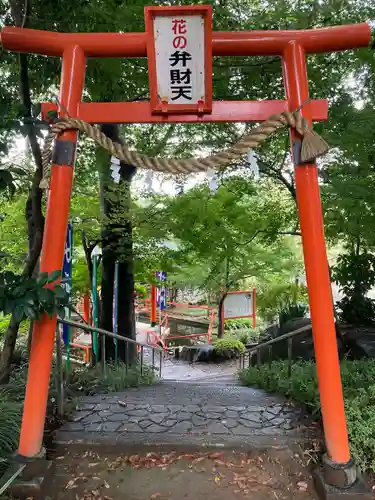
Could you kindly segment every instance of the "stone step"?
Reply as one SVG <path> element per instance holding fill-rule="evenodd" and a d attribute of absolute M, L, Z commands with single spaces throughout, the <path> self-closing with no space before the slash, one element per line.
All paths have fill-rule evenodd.
<path fill-rule="evenodd" d="M 222 376 L 209 376 L 187 379 L 183 380 L 179 379 L 162 379 L 164 384 L 169 382 L 177 384 L 191 384 L 203 386 L 209 385 L 220 386 L 240 386 L 242 385 L 239 381 L 236 376 L 232 375 L 226 375 Z"/>
<path fill-rule="evenodd" d="M 256 447 L 281 446 L 306 439 L 306 433 L 300 429 L 302 424 L 308 430 L 305 412 L 291 406 L 282 398 L 270 395 L 258 389 L 223 384 L 219 385 L 181 381 L 166 381 L 157 385 L 132 389 L 119 393 L 86 397 L 80 402 L 71 422 L 64 425 L 57 433 L 56 440 L 58 445 L 63 446 L 73 445 L 93 447 L 98 446 L 140 449 L 146 447 L 190 449 L 190 448 L 221 447 L 235 449 Z"/>

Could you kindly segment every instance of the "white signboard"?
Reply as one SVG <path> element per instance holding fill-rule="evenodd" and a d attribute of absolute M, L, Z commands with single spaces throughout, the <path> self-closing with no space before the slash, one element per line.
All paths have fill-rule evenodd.
<path fill-rule="evenodd" d="M 237 293 L 230 293 L 225 297 L 223 306 L 224 312 L 224 319 L 228 319 L 250 317 L 253 315 L 253 296 L 252 292 L 239 292 Z"/>
<path fill-rule="evenodd" d="M 159 99 L 170 104 L 196 104 L 205 99 L 205 74 L 204 67 L 205 61 L 204 28 L 204 15 L 181 15 L 179 16 L 155 16 L 154 21 L 154 35 L 156 59 L 156 68 L 157 90 Z"/>

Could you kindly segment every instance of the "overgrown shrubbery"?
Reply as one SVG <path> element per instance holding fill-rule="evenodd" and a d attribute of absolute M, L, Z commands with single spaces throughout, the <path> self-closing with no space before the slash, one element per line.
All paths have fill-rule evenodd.
<path fill-rule="evenodd" d="M 308 302 L 307 289 L 304 285 L 292 283 L 273 283 L 272 285 L 260 291 L 257 297 L 257 308 L 261 317 L 267 322 L 277 321 L 282 322 L 295 317 L 301 317 L 302 307 L 304 307 L 303 316 L 306 311 Z"/>
<path fill-rule="evenodd" d="M 3 466 L 17 447 L 21 418 L 21 410 L 22 406 L 20 402 L 14 400 L 7 391 L 0 389 L 0 473 Z"/>
<path fill-rule="evenodd" d="M 252 327 L 253 322 L 252 318 L 239 318 L 231 320 L 226 320 L 225 325 L 225 337 L 235 338 L 241 342 L 246 346 L 248 344 L 257 343 L 259 339 L 260 329 Z"/>
<path fill-rule="evenodd" d="M 233 319 L 227 320 L 225 322 L 225 328 L 229 330 L 235 330 L 247 328 L 249 329 L 252 328 L 252 324 L 253 322 L 252 318 L 235 318 L 237 319 Z"/>
<path fill-rule="evenodd" d="M 375 360 L 362 360 L 360 361 L 344 361 L 341 366 L 342 380 L 343 384 L 350 442 L 352 455 L 362 470 L 375 470 Z M 297 402 L 304 405 L 308 408 L 315 419 L 320 419 L 320 405 L 315 368 L 315 364 L 311 362 L 299 362 L 293 365 L 292 377 L 288 379 L 287 362 L 273 362 L 271 366 L 251 367 L 238 373 L 240 380 L 246 385 L 260 387 L 270 392 L 280 393 L 293 399 Z"/>
<path fill-rule="evenodd" d="M 303 304 L 296 303 L 291 305 L 280 311 L 279 316 L 279 324 L 281 328 L 285 323 L 286 323 L 291 320 L 294 320 L 299 318 L 303 318 L 305 317 L 308 310 L 308 309 L 307 305 Z"/>
<path fill-rule="evenodd" d="M 139 366 L 130 367 L 126 372 L 126 366 L 121 362 L 116 364 L 106 364 L 105 376 L 100 365 L 94 368 L 83 368 L 72 372 L 68 380 L 68 386 L 73 394 L 77 394 L 81 392 L 87 395 L 98 393 L 111 392 L 117 392 L 132 387 L 137 387 L 143 385 L 149 385 L 156 381 L 154 372 L 151 367 L 143 366 L 142 374 Z"/>

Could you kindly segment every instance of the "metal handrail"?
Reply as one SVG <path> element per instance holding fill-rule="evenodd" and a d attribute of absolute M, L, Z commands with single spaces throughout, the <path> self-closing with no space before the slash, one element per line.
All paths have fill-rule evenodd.
<path fill-rule="evenodd" d="M 295 336 L 301 333 L 303 333 L 309 330 L 311 330 L 311 325 L 307 325 L 303 327 L 302 327 L 291 332 L 289 332 L 280 336 L 264 342 L 247 350 L 246 352 L 248 353 L 252 353 L 257 351 L 258 349 L 262 349 L 262 348 L 276 343 L 282 340 L 284 340 Z"/>
<path fill-rule="evenodd" d="M 75 328 L 84 330 L 102 335 L 103 344 L 102 345 L 102 358 L 101 363 L 103 370 L 103 375 L 106 376 L 105 336 L 116 340 L 117 341 L 122 341 L 136 346 L 140 364 L 140 372 L 142 376 L 144 372 L 144 350 L 147 349 L 151 350 L 152 354 L 152 358 L 151 363 L 152 369 L 156 369 L 155 358 L 155 352 L 159 353 L 159 375 L 161 378 L 163 358 L 163 351 L 160 347 L 143 343 L 97 327 L 92 326 L 86 323 L 82 323 L 57 317 L 58 324 L 64 324 Z M 56 360 L 57 364 L 56 377 L 56 382 L 58 390 L 57 396 L 58 410 L 58 414 L 62 417 L 64 414 L 64 390 L 62 360 L 61 343 L 60 330 L 58 326 L 56 329 Z M 129 351 L 127 348 L 126 351 L 125 371 L 128 373 L 129 365 Z"/>
<path fill-rule="evenodd" d="M 269 352 L 269 360 L 270 364 L 272 361 L 271 357 L 272 353 L 272 346 L 277 343 L 284 340 L 288 340 L 288 376 L 291 377 L 292 367 L 292 358 L 293 338 L 303 333 L 309 331 L 313 327 L 309 324 L 275 338 L 269 340 L 248 349 L 244 353 L 240 355 L 239 360 L 240 364 L 240 368 L 245 369 L 245 359 L 248 355 L 248 367 L 251 363 L 252 356 L 255 352 L 257 355 L 257 364 L 259 368 L 261 361 L 261 350 L 268 346 Z"/>
<path fill-rule="evenodd" d="M 96 333 L 102 334 L 117 340 L 123 341 L 138 345 L 142 347 L 156 350 L 162 352 L 162 349 L 156 346 L 154 346 L 137 341 L 128 337 L 125 337 L 115 333 L 96 327 L 94 327 L 85 323 L 81 323 L 69 320 L 58 318 L 57 321 L 61 324 L 66 324 L 66 325 Z"/>

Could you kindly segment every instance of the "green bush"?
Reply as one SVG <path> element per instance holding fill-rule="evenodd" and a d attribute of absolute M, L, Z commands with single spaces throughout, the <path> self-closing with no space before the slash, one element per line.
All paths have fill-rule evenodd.
<path fill-rule="evenodd" d="M 341 370 L 350 443 L 352 455 L 359 467 L 363 470 L 375 470 L 375 360 L 361 360 L 359 361 L 344 361 L 341 365 Z M 251 367 L 239 372 L 239 378 L 244 385 L 260 387 L 269 392 L 279 393 L 291 398 L 307 407 L 315 419 L 320 419 L 320 405 L 315 366 L 313 362 L 298 362 L 293 365 L 292 376 L 288 379 L 288 371 L 287 362 L 273 362 L 271 366 Z"/>
<path fill-rule="evenodd" d="M 232 330 L 236 330 L 246 328 L 252 328 L 252 324 L 253 322 L 252 318 L 235 318 L 237 319 L 226 320 L 225 323 L 225 329 Z"/>
<path fill-rule="evenodd" d="M 308 304 L 307 289 L 304 285 L 293 283 L 272 283 L 262 291 L 261 289 L 257 295 L 257 310 L 259 315 L 267 322 L 275 321 L 283 311 L 296 304 Z"/>
<path fill-rule="evenodd" d="M 118 392 L 125 389 L 154 383 L 156 379 L 154 371 L 149 366 L 143 366 L 142 374 L 139 365 L 132 366 L 126 371 L 126 365 L 122 363 L 115 364 L 107 364 L 104 376 L 102 366 L 98 365 L 93 368 L 89 368 L 85 367 L 81 369 L 74 370 L 69 376 L 67 384 L 70 393 L 75 394 L 83 393 L 86 395 L 108 392 Z"/>
<path fill-rule="evenodd" d="M 0 389 L 0 470 L 1 472 L 11 455 L 17 447 L 19 435 L 21 418 L 21 410 L 22 406 L 20 402 L 13 401 L 7 391 Z"/>
<path fill-rule="evenodd" d="M 305 317 L 308 310 L 308 307 L 304 304 L 293 304 L 283 309 L 279 314 L 279 321 L 280 327 L 290 320 L 293 320 L 299 318 L 303 318 Z"/>
<path fill-rule="evenodd" d="M 240 341 L 234 338 L 230 337 L 225 338 L 216 340 L 214 344 L 214 352 L 216 357 L 223 359 L 230 359 L 236 357 L 245 352 L 245 348 L 244 344 Z"/>

